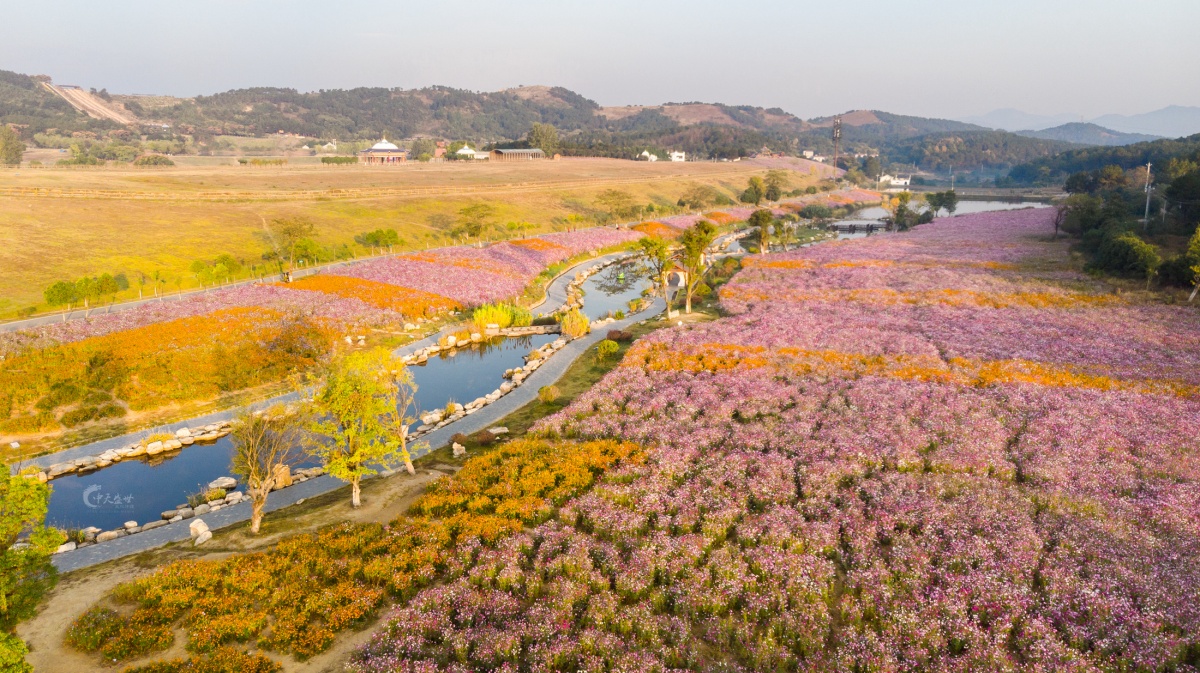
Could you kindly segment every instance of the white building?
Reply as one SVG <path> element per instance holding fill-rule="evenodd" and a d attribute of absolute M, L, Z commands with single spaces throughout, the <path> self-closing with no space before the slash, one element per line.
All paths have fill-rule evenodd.
<path fill-rule="evenodd" d="M 812 150 L 804 150 L 802 153 L 803 158 L 808 159 L 813 159 L 816 153 Z"/>
<path fill-rule="evenodd" d="M 460 159 L 473 159 L 477 158 L 477 152 L 468 146 L 464 146 L 458 149 L 455 153 Z"/>
<path fill-rule="evenodd" d="M 880 176 L 879 183 L 887 185 L 908 187 L 911 182 L 911 176 L 907 177 L 894 176 L 889 174 L 884 174 Z"/>
<path fill-rule="evenodd" d="M 672 151 L 669 155 L 670 161 L 675 162 L 682 162 L 686 161 L 686 153 L 681 151 Z"/>
<path fill-rule="evenodd" d="M 637 158 L 641 160 L 652 162 L 656 162 L 658 159 L 657 155 L 651 153 L 647 150 L 644 150 Z"/>

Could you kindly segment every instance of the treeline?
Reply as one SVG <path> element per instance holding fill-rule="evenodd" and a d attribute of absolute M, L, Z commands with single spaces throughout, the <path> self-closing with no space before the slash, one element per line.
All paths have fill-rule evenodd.
<path fill-rule="evenodd" d="M 1185 138 L 1150 141 L 1115 147 L 1090 147 L 1074 149 L 1016 166 L 1009 172 L 1007 185 L 1016 186 L 1037 186 L 1061 184 L 1068 176 L 1080 172 L 1100 170 L 1108 166 L 1116 166 L 1125 170 L 1150 163 L 1164 168 L 1172 159 L 1200 161 L 1200 133 Z"/>
<path fill-rule="evenodd" d="M 1192 161 L 1175 159 L 1170 161 L 1161 178 L 1162 189 L 1150 197 L 1147 219 L 1147 202 L 1144 190 L 1146 175 L 1144 168 L 1125 170 L 1118 165 L 1073 174 L 1066 180 L 1066 190 L 1072 194 L 1058 208 L 1056 230 L 1078 238 L 1077 247 L 1088 255 L 1090 269 L 1100 272 L 1144 278 L 1148 288 L 1157 280 L 1167 286 L 1194 287 L 1200 279 L 1200 165 Z"/>

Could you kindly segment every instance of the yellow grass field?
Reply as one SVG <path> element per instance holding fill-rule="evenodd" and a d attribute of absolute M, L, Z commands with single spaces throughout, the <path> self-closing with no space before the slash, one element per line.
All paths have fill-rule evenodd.
<path fill-rule="evenodd" d="M 18 309 L 42 304 L 42 290 L 56 280 L 108 273 L 126 272 L 134 286 L 117 299 L 137 298 L 137 273 L 162 272 L 186 289 L 197 285 L 188 268 L 192 261 L 229 253 L 249 263 L 258 263 L 267 246 L 260 236 L 266 222 L 280 216 L 304 216 L 317 224 L 320 244 L 352 244 L 354 235 L 381 227 L 396 229 L 410 250 L 451 243 L 444 227 L 433 226 L 429 218 L 440 213 L 453 217 L 466 205 L 483 201 L 496 208 L 492 223 L 529 222 L 532 234 L 563 227 L 566 216 L 587 214 L 601 190 L 616 188 L 627 192 L 642 204 L 673 205 L 691 183 L 713 184 L 732 197 L 743 189 L 749 176 L 766 172 L 752 163 L 652 163 L 602 159 L 567 159 L 523 163 L 465 163 L 413 164 L 390 167 L 295 165 L 260 167 L 232 165 L 182 166 L 164 169 L 104 168 L 36 168 L 0 173 L 0 318 L 12 317 Z M 816 177 L 797 173 L 794 186 L 810 184 Z"/>

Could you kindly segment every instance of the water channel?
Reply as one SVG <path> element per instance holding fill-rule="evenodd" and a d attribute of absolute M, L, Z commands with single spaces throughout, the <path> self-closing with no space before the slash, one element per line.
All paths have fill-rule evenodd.
<path fill-rule="evenodd" d="M 66 475 L 54 480 L 46 522 L 64 529 L 95 526 L 105 530 L 115 529 L 132 520 L 141 524 L 160 519 L 161 512 L 175 508 L 213 479 L 230 474 L 232 443 L 227 436 L 211 444 L 196 444 L 178 451 L 147 458 L 122 461 L 92 473 Z M 505 370 L 524 365 L 524 356 L 559 337 L 553 334 L 492 339 L 451 351 L 442 352 L 422 364 L 408 367 L 417 386 L 416 406 L 422 412 L 443 408 L 450 401 L 464 404 L 494 391 L 502 384 Z M 615 264 L 588 278 L 584 284 L 584 311 L 592 321 L 619 310 L 628 311 L 628 300 L 640 297 L 647 284 L 646 275 L 640 264 L 630 262 Z M 293 467 L 307 467 L 318 464 L 310 459 Z"/>
<path fill-rule="evenodd" d="M 142 459 L 126 460 L 90 474 L 65 476 L 54 480 L 46 522 L 65 529 L 95 526 L 105 530 L 116 529 L 131 520 L 143 523 L 158 520 L 162 511 L 173 509 L 212 480 L 229 474 L 232 445 L 227 437 L 212 444 L 196 444 L 183 450 Z M 417 388 L 416 401 L 420 411 L 439 409 L 452 401 L 464 404 L 498 389 L 505 370 L 523 365 L 526 354 L 556 339 L 558 335 L 538 335 L 527 337 L 497 338 L 454 351 L 440 353 L 423 364 L 409 367 Z M 629 261 L 609 266 L 584 281 L 584 312 L 592 321 L 629 308 L 629 301 L 641 297 L 648 285 L 647 272 L 640 262 Z M 990 201 L 960 201 L 958 214 L 1022 208 L 1037 204 Z M 888 214 L 880 207 L 859 210 L 851 221 L 878 224 L 878 219 Z M 743 251 L 737 240 L 726 251 L 734 253 Z M 838 238 L 859 238 L 867 233 L 846 234 Z M 294 467 L 305 467 L 316 464 L 310 460 Z"/>

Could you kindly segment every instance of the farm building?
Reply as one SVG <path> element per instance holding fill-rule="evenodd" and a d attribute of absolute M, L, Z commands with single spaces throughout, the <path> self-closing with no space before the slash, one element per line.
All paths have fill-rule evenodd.
<path fill-rule="evenodd" d="M 898 186 L 902 186 L 906 187 L 910 185 L 911 181 L 911 177 L 906 177 L 894 176 L 889 174 L 885 174 L 880 177 L 879 182 L 885 185 Z"/>
<path fill-rule="evenodd" d="M 496 149 L 491 152 L 490 157 L 492 161 L 520 161 L 540 159 L 544 159 L 546 154 L 540 149 L 535 148 L 533 149 Z"/>
<path fill-rule="evenodd" d="M 388 164 L 403 163 L 407 161 L 407 151 L 399 148 L 397 145 L 389 142 L 384 138 L 370 148 L 359 153 L 359 159 L 360 163 L 372 164 Z"/>
<path fill-rule="evenodd" d="M 489 159 L 489 153 L 484 151 L 478 151 L 468 146 L 464 146 L 455 152 L 458 158 L 468 160 Z"/>
<path fill-rule="evenodd" d="M 682 162 L 686 161 L 686 153 L 682 151 L 671 151 L 669 155 L 670 161 L 675 162 Z"/>

